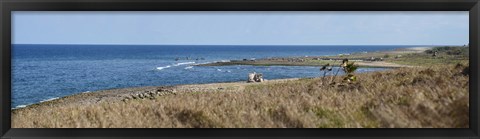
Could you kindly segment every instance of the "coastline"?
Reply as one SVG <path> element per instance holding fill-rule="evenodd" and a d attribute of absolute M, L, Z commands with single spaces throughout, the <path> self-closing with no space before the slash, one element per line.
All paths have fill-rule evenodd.
<path fill-rule="evenodd" d="M 462 128 L 468 128 L 468 100 L 469 72 L 468 51 L 460 53 L 451 53 L 463 48 L 442 49 L 434 49 L 441 50 L 436 57 L 427 52 L 421 53 L 401 52 L 404 57 L 396 58 L 386 58 L 384 62 L 398 63 L 412 66 L 395 68 L 379 71 L 359 73 L 354 73 L 358 80 L 351 82 L 344 81 L 344 75 L 336 76 L 321 76 L 310 78 L 297 78 L 268 80 L 257 83 L 249 83 L 245 81 L 217 83 L 177 85 L 171 86 L 152 86 L 112 89 L 81 93 L 35 104 L 22 108 L 11 110 L 12 118 L 12 127 L 17 128 L 220 128 L 239 128 L 268 127 L 277 128 L 281 127 L 314 128 Z M 385 52 L 368 53 L 369 55 L 383 56 Z M 359 55 L 353 54 L 349 58 Z"/>
<path fill-rule="evenodd" d="M 97 104 L 97 103 L 122 101 L 126 98 L 131 99 L 132 95 L 147 94 L 147 95 L 151 92 L 159 92 L 158 89 L 166 88 L 176 90 L 173 92 L 184 92 L 207 91 L 218 90 L 222 86 L 228 86 L 233 85 L 233 88 L 240 88 L 240 90 L 232 90 L 235 91 L 241 91 L 242 86 L 253 84 L 245 81 L 238 81 L 236 82 L 223 82 L 217 83 L 195 84 L 186 84 L 170 86 L 152 86 L 136 87 L 120 88 L 82 92 L 68 96 L 51 98 L 33 104 L 25 105 L 18 105 L 22 107 L 11 108 L 12 111 L 34 108 L 41 106 L 55 106 Z M 270 61 L 266 64 L 258 61 L 252 63 L 246 62 L 221 62 L 201 64 L 194 66 L 216 66 L 239 65 L 268 66 L 322 66 L 326 64 L 325 61 L 313 63 L 295 62 L 291 63 L 279 62 L 274 62 Z M 325 56 L 328 58 L 352 58 L 376 56 L 388 54 L 398 54 L 421 53 L 433 47 L 412 47 L 410 48 L 406 48 L 395 50 L 371 52 L 369 53 L 358 53 L 343 57 L 337 56 Z M 399 64 L 382 61 L 359 61 L 354 62 L 360 67 L 369 68 L 413 68 L 418 66 Z M 263 83 L 273 83 L 303 79 L 301 78 L 287 78 L 285 79 L 279 79 L 269 80 Z M 326 60 L 327 63 L 339 63 L 342 60 Z M 176 93 L 164 93 L 170 95 Z M 318 57 L 308 57 L 311 58 L 320 58 Z M 213 87 L 217 85 L 217 89 Z M 260 83 L 252 83 L 255 84 L 262 84 Z"/>
<path fill-rule="evenodd" d="M 272 84 L 285 82 L 290 81 L 300 80 L 304 78 L 286 78 L 284 79 L 280 79 L 266 80 L 261 83 L 247 83 L 246 81 L 226 82 L 215 83 L 195 84 L 187 84 L 168 86 L 152 86 L 136 87 L 120 88 L 103 90 L 95 91 L 89 92 L 91 91 L 84 92 L 62 97 L 58 97 L 45 100 L 38 103 L 27 105 L 25 107 L 11 108 L 12 112 L 22 111 L 42 107 L 74 106 L 83 105 L 92 105 L 102 103 L 111 103 L 123 101 L 127 98 L 131 99 L 133 96 L 137 96 L 141 94 L 147 95 L 152 92 L 161 92 L 155 95 L 159 96 L 172 95 L 177 95 L 192 92 L 210 92 L 214 91 L 231 92 L 237 92 L 242 91 L 246 85 L 265 84 Z"/>
<path fill-rule="evenodd" d="M 215 62 L 213 63 L 199 64 L 195 66 L 218 66 L 241 65 L 264 66 L 322 66 L 328 63 L 336 66 L 341 63 L 342 59 L 350 59 L 354 61 L 359 67 L 374 68 L 389 68 L 412 67 L 417 67 L 410 65 L 400 64 L 384 61 L 383 58 L 386 55 L 391 55 L 396 57 L 401 56 L 407 54 L 412 54 L 424 52 L 434 47 L 412 47 L 408 48 L 404 48 L 400 49 L 383 51 L 369 52 L 346 54 L 340 54 L 336 56 L 319 56 L 297 57 L 283 57 L 273 58 L 251 59 L 233 60 L 222 62 Z M 380 58 L 382 60 L 376 60 Z"/>
<path fill-rule="evenodd" d="M 343 127 L 361 128 L 365 127 L 374 128 L 429 128 L 433 127 L 450 128 L 468 128 L 468 73 L 464 69 L 467 65 L 458 66 L 452 65 L 441 65 L 437 67 L 405 68 L 397 68 L 388 70 L 355 74 L 359 77 L 359 83 L 330 85 L 328 81 L 329 77 L 301 78 L 270 80 L 258 83 L 235 82 L 225 83 L 195 84 L 172 86 L 156 86 L 103 90 L 94 92 L 77 94 L 29 106 L 24 108 L 12 110 L 12 127 L 19 128 L 108 128 L 133 127 L 138 128 L 221 127 L 284 127 L 339 128 Z M 437 85 L 435 91 L 430 90 L 432 85 Z M 125 100 L 133 95 L 138 97 L 133 99 Z M 335 80 L 339 81 L 344 77 L 336 77 Z M 450 120 L 440 120 L 446 116 Z M 446 76 L 455 78 L 442 78 Z"/>

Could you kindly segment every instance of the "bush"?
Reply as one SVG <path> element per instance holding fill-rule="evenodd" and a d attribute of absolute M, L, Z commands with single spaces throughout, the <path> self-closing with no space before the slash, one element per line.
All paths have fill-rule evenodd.
<path fill-rule="evenodd" d="M 387 54 L 386 55 L 385 53 L 384 58 L 389 58 L 391 56 Z"/>
<path fill-rule="evenodd" d="M 433 54 L 435 52 L 442 53 L 446 53 L 448 55 L 464 55 L 468 56 L 469 51 L 468 47 L 456 47 L 446 46 L 444 47 L 435 47 L 431 49 L 433 50 L 426 50 L 425 53 L 429 54 Z"/>

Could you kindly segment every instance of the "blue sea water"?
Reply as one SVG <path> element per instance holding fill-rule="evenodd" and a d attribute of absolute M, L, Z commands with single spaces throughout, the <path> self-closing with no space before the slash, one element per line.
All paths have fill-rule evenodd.
<path fill-rule="evenodd" d="M 21 107 L 54 98 L 61 97 L 83 92 L 119 88 L 147 86 L 157 86 L 187 84 L 245 81 L 249 72 L 263 73 L 265 79 L 274 79 L 321 76 L 318 67 L 306 66 L 249 66 L 245 65 L 233 66 L 193 66 L 197 64 L 226 60 L 294 56 L 309 56 L 332 55 L 357 52 L 367 52 L 387 50 L 392 50 L 398 48 L 415 47 L 413 46 L 185 46 L 123 45 L 37 45 L 17 44 L 12 46 L 12 108 Z M 358 72 L 385 70 L 382 68 L 360 68 Z M 191 60 L 184 60 L 189 56 Z M 176 61 L 176 57 L 181 59 Z M 205 58 L 199 60 L 195 58 Z"/>

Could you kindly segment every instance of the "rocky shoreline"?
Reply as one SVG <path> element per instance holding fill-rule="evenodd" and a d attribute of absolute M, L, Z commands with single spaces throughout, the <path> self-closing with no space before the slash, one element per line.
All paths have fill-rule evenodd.
<path fill-rule="evenodd" d="M 225 92 L 235 92 L 242 91 L 245 85 L 260 84 L 260 83 L 247 83 L 247 81 L 243 81 L 239 82 L 212 83 L 204 84 L 192 84 L 169 86 L 156 86 L 138 87 L 126 88 L 112 89 L 89 92 L 84 92 L 72 95 L 67 96 L 52 100 L 29 105 L 25 107 L 12 109 L 12 113 L 20 111 L 30 110 L 35 109 L 42 107 L 74 106 L 83 105 L 93 105 L 103 103 L 110 103 L 123 102 L 135 100 L 154 99 L 160 97 L 196 92 L 214 92 L 218 91 Z M 289 78 L 287 79 L 283 79 L 269 80 L 261 83 L 274 83 L 289 81 L 293 80 L 297 80 L 300 78 Z"/>

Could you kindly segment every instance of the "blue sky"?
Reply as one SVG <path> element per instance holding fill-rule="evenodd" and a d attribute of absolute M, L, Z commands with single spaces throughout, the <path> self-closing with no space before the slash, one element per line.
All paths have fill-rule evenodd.
<path fill-rule="evenodd" d="M 273 11 L 269 12 L 187 12 L 99 12 L 46 12 L 14 11 L 12 15 L 13 37 L 11 41 L 15 44 L 130 44 L 165 45 L 171 44 L 180 45 L 184 44 L 189 45 L 462 45 L 468 43 L 468 11 L 446 12 L 328 12 L 324 11 L 300 12 Z"/>

